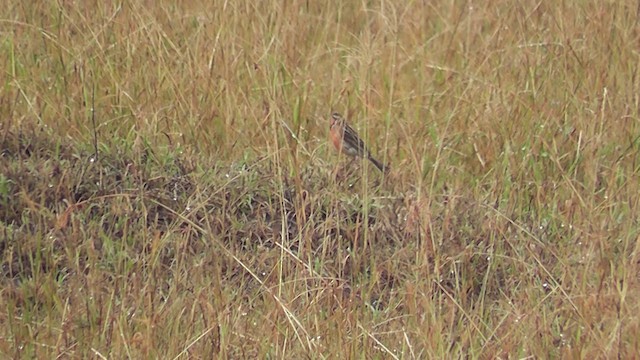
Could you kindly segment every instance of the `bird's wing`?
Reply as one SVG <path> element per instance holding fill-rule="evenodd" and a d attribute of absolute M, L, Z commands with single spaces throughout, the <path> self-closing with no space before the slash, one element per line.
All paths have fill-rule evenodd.
<path fill-rule="evenodd" d="M 369 151 L 366 146 L 364 142 L 357 134 L 354 129 L 349 126 L 349 125 L 345 123 L 344 137 L 344 141 L 345 141 L 349 144 L 351 144 L 358 149 L 358 152 L 360 155 L 367 156 L 369 155 Z"/>

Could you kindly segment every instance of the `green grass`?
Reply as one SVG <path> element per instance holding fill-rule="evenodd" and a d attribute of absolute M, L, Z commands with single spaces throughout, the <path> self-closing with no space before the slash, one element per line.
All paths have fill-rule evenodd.
<path fill-rule="evenodd" d="M 267 2 L 191 2 L 124 3 L 6 2 L 0 5 L 0 139 L 2 154 L 0 165 L 0 355 L 5 358 L 268 358 L 629 358 L 640 352 L 639 164 L 638 1 L 509 2 Z M 370 164 L 350 161 L 332 152 L 326 137 L 332 110 L 342 112 L 392 171 L 384 177 Z"/>

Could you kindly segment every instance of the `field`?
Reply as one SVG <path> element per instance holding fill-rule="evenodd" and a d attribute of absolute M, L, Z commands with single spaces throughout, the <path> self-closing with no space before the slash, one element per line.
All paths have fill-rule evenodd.
<path fill-rule="evenodd" d="M 0 358 L 184 359 L 189 358 L 377 359 L 500 358 L 633 358 L 640 354 L 640 155 L 640 0 L 508 1 L 212 1 L 7 1 L 0 3 L 0 255 Z M 344 114 L 378 159 L 391 167 L 385 174 L 371 164 L 338 154 L 327 139 L 332 110 Z"/>

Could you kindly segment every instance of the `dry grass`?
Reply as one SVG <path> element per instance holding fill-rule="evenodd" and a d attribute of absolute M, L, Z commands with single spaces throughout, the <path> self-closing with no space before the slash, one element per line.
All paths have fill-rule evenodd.
<path fill-rule="evenodd" d="M 134 2 L 5 2 L 0 5 L 1 124 L 0 223 L 1 228 L 0 355 L 15 358 L 240 358 L 628 358 L 640 353 L 639 137 L 640 129 L 638 1 L 512 1 L 462 2 L 442 1 L 322 3 L 317 1 L 261 2 L 202 1 Z M 391 173 L 384 178 L 368 163 L 350 167 L 325 144 L 330 111 L 345 112 L 383 162 L 392 163 Z"/>

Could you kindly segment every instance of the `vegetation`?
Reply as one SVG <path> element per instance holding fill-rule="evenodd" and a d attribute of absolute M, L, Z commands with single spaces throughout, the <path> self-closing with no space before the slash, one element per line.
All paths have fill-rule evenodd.
<path fill-rule="evenodd" d="M 323 2 L 319 1 L 41 2 L 8 0 L 0 4 L 0 80 L 0 237 L 0 353 L 3 358 L 473 358 L 628 358 L 640 353 L 639 135 L 639 3 L 635 1 L 435 1 Z M 341 111 L 391 171 L 384 176 L 369 163 L 346 159 L 327 144 L 330 112 Z"/>

